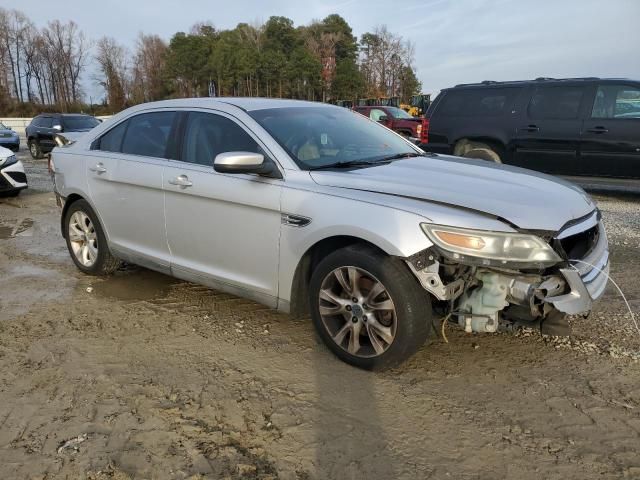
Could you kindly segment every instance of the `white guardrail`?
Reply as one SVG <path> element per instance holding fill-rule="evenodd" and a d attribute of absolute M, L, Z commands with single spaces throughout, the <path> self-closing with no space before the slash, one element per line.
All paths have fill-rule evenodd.
<path fill-rule="evenodd" d="M 33 117 L 0 117 L 0 122 L 6 126 L 10 127 L 17 132 L 22 139 L 26 139 L 25 129 L 30 123 Z M 96 118 L 103 120 L 110 118 L 112 116 L 97 116 Z"/>

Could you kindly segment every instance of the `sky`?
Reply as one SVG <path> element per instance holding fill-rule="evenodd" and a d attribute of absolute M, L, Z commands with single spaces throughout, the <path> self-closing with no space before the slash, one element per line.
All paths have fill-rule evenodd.
<path fill-rule="evenodd" d="M 105 35 L 111 36 L 132 49 L 140 32 L 158 34 L 168 41 L 176 31 L 187 31 L 196 22 L 210 22 L 219 29 L 233 28 L 240 22 L 263 22 L 273 15 L 290 17 L 298 26 L 337 12 L 348 21 L 357 37 L 382 24 L 415 44 L 415 68 L 425 93 L 435 94 L 441 89 L 457 84 L 489 80 L 511 80 L 550 77 L 558 78 L 584 76 L 640 78 L 640 0 L 323 0 L 104 0 L 97 2 L 82 0 L 59 0 L 52 2 L 37 0 L 2 0 L 2 7 L 21 10 L 41 27 L 52 19 L 74 20 L 90 39 L 96 40 Z M 101 90 L 92 79 L 91 67 L 84 81 L 87 95 L 100 96 Z"/>

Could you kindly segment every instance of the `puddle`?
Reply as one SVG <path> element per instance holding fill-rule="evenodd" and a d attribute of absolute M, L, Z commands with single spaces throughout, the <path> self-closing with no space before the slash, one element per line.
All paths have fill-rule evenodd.
<path fill-rule="evenodd" d="M 6 223 L 0 223 L 0 239 L 6 239 L 13 238 L 17 236 L 32 236 L 33 219 L 28 218 L 24 218 L 12 224 Z"/>
<path fill-rule="evenodd" d="M 133 269 L 129 271 L 120 271 L 100 282 L 93 285 L 93 294 L 99 297 L 133 301 L 134 300 L 149 300 L 164 296 L 168 293 L 172 285 L 180 281 L 169 276 L 149 270 L 143 269 Z"/>

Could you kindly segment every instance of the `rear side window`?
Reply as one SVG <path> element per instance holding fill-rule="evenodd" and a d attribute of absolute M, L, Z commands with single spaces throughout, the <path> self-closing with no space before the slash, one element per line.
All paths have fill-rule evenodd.
<path fill-rule="evenodd" d="M 175 117 L 175 112 L 156 112 L 137 115 L 128 120 L 128 124 L 122 144 L 122 153 L 152 157 L 164 158 L 173 121 Z"/>
<path fill-rule="evenodd" d="M 531 99 L 527 109 L 529 118 L 534 119 L 577 119 L 584 91 L 584 88 L 579 86 L 550 86 L 548 87 L 540 87 L 536 90 Z"/>
<path fill-rule="evenodd" d="M 42 117 L 36 117 L 32 120 L 31 125 L 34 126 L 39 126 L 41 125 Z"/>
<path fill-rule="evenodd" d="M 121 123 L 114 128 L 110 130 L 100 138 L 99 146 L 98 149 L 102 151 L 115 152 L 121 152 L 122 143 L 128 122 L 126 121 Z"/>
<path fill-rule="evenodd" d="M 209 166 L 212 166 L 216 156 L 221 153 L 239 151 L 263 153 L 251 136 L 233 121 L 220 115 L 196 112 L 191 112 L 188 117 L 186 126 L 181 160 L 186 162 Z"/>
<path fill-rule="evenodd" d="M 516 96 L 520 89 L 516 87 L 505 87 L 501 88 L 455 89 L 447 92 L 442 101 L 442 105 L 438 109 L 439 113 L 444 116 L 459 117 L 501 116 L 510 110 Z"/>
<path fill-rule="evenodd" d="M 640 119 L 640 88 L 636 88 L 624 85 L 600 85 L 597 90 L 592 111 L 592 118 L 619 118 L 623 119 L 628 118 Z"/>
<path fill-rule="evenodd" d="M 53 123 L 53 119 L 50 117 L 42 117 L 39 122 L 38 126 L 45 128 L 52 128 Z"/>

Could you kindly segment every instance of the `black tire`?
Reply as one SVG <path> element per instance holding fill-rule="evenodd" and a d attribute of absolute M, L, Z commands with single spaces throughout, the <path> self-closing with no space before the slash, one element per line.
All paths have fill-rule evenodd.
<path fill-rule="evenodd" d="M 33 140 L 29 140 L 28 145 L 29 150 L 31 155 L 33 159 L 39 159 L 43 158 L 43 153 L 38 141 L 35 139 L 31 139 Z"/>
<path fill-rule="evenodd" d="M 406 265 L 399 259 L 391 257 L 368 245 L 356 244 L 336 251 L 327 256 L 317 266 L 312 275 L 309 294 L 311 315 L 316 330 L 323 341 L 334 354 L 347 363 L 363 369 L 372 370 L 392 367 L 408 359 L 425 343 L 432 330 L 432 312 L 430 296 L 419 284 Z M 384 285 L 395 307 L 396 323 L 395 337 L 384 352 L 376 356 L 365 357 L 352 354 L 336 343 L 324 323 L 320 311 L 320 292 L 324 279 L 339 267 L 358 267 L 371 274 Z"/>
<path fill-rule="evenodd" d="M 80 199 L 71 204 L 65 214 L 64 223 L 66 243 L 71 257 L 78 269 L 85 273 L 90 275 L 101 276 L 109 275 L 116 271 L 122 262 L 111 254 L 105 234 L 97 216 L 87 201 Z M 95 230 L 97 241 L 97 257 L 94 263 L 88 267 L 82 264 L 77 258 L 72 248 L 69 232 L 71 218 L 75 212 L 82 212 L 89 217 Z"/>

